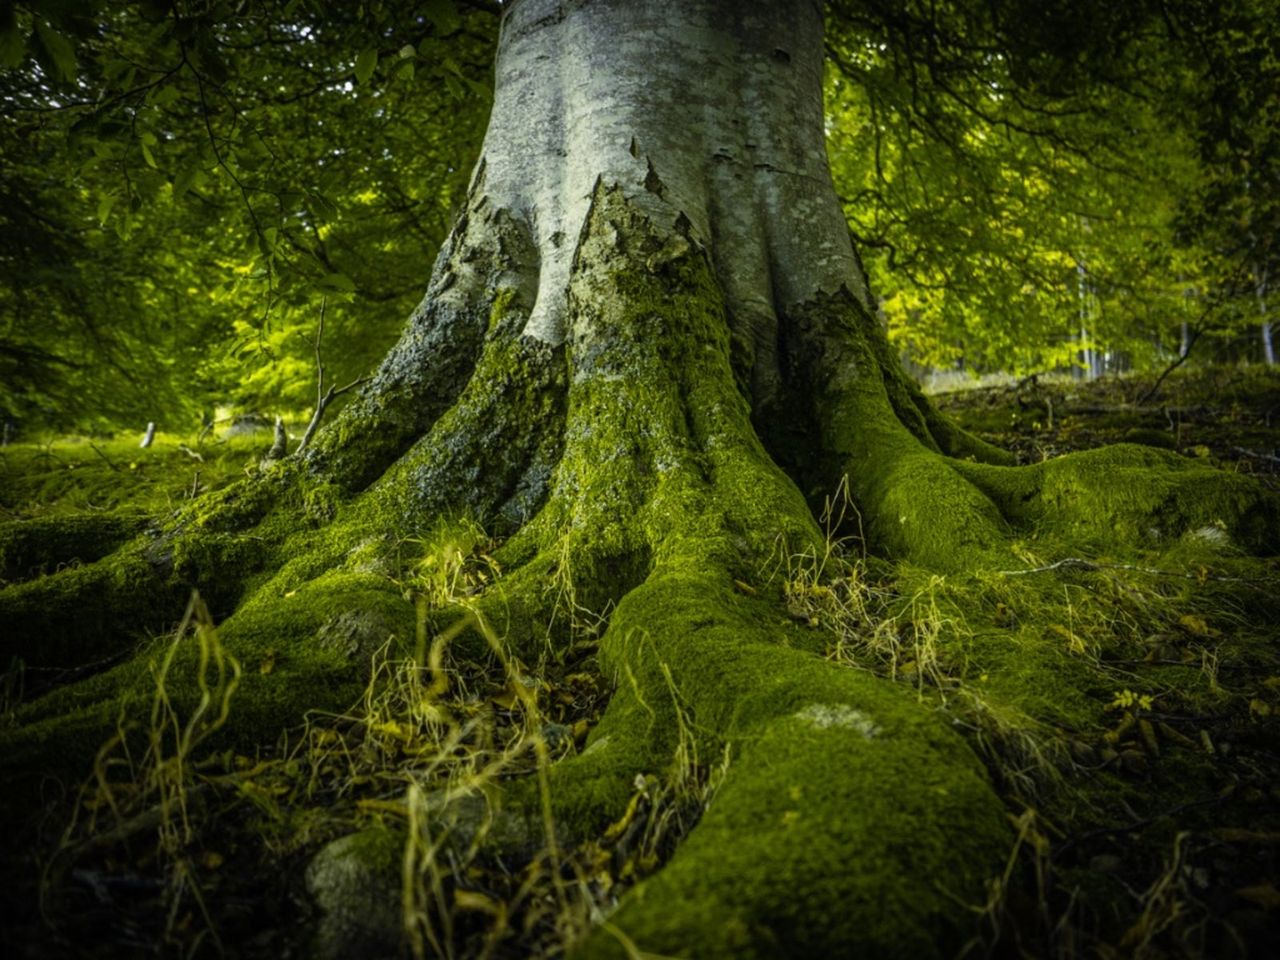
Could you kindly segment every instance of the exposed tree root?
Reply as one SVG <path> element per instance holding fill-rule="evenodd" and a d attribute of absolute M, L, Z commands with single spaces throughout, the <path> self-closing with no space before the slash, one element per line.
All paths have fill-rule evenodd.
<path fill-rule="evenodd" d="M 546 845 L 547 812 L 559 844 L 592 838 L 625 813 L 637 774 L 678 778 L 691 753 L 730 759 L 708 811 L 667 865 L 624 897 L 618 911 L 579 946 L 580 956 L 625 956 L 628 941 L 647 951 L 698 956 L 947 956 L 964 941 L 1012 842 L 1001 805 L 971 747 L 932 709 L 895 684 L 827 658 L 826 640 L 789 618 L 776 558 L 826 550 L 810 505 L 846 482 L 868 543 L 891 556 L 946 573 L 1008 569 L 1015 536 L 1047 531 L 1071 542 L 1223 537 L 1246 550 L 1275 549 L 1277 504 L 1255 485 L 1146 448 L 1118 447 L 1022 468 L 944 423 L 895 369 L 873 321 L 846 291 L 819 298 L 784 322 L 779 379 L 792 419 L 754 424 L 749 370 L 735 369 L 725 309 L 707 258 L 680 224 L 654 224 L 617 189 L 600 184 L 574 261 L 567 344 L 554 348 L 518 335 L 533 303 L 523 229 L 473 194 L 470 211 L 437 269 L 430 301 L 365 398 L 338 417 L 305 455 L 190 507 L 156 536 L 143 537 L 106 559 L 0 591 L 9 652 L 32 663 L 68 664 L 89 644 L 97 656 L 136 641 L 130 631 L 164 629 L 193 585 L 225 616 L 219 638 L 245 669 L 237 707 L 210 745 L 248 746 L 317 708 L 339 709 L 355 697 L 372 653 L 391 637 L 405 649 L 445 632 L 469 657 L 486 657 L 501 637 L 501 655 L 535 664 L 598 632 L 598 663 L 617 691 L 582 752 L 548 767 L 544 778 L 485 787 L 511 827 L 492 836 L 508 848 Z M 0 733 L 6 766 L 68 773 L 124 711 L 147 703 L 153 676 L 142 656 L 18 709 L 21 727 Z M 425 559 L 439 517 L 468 517 L 508 538 L 490 559 L 493 575 L 452 611 L 416 607 L 404 572 Z M 200 697 L 194 653 L 185 653 L 167 677 L 173 703 Z"/>

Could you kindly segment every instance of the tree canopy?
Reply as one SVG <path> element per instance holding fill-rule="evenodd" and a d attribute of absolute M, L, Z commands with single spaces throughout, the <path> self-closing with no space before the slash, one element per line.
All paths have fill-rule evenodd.
<path fill-rule="evenodd" d="M 38 426 L 102 428 L 161 417 L 176 428 L 217 405 L 302 414 L 313 391 L 315 335 L 322 302 L 330 299 L 325 351 L 334 378 L 346 382 L 368 371 L 394 337 L 450 224 L 486 119 L 497 4 L 373 2 L 343 7 L 292 0 L 4 4 L 0 12 L 0 146 L 6 166 L 0 227 L 0 405 L 5 415 Z M 829 152 L 850 223 L 895 342 L 919 365 L 1033 372 L 1074 364 L 1085 345 L 1127 352 L 1138 365 L 1160 362 L 1177 346 L 1180 325 L 1236 330 L 1257 322 L 1277 260 L 1280 44 L 1263 0 L 1218 3 L 1055 4 L 841 0 L 828 6 Z"/>
<path fill-rule="evenodd" d="M 58 426 L 90 426 L 162 418 L 175 427 L 220 402 L 252 409 L 302 410 L 313 388 L 313 344 L 321 301 L 329 297 L 326 354 L 335 378 L 350 380 L 376 364 L 418 296 L 470 168 L 485 119 L 493 17 L 460 19 L 450 2 L 337 10 L 326 4 L 6 4 L 0 44 L 3 65 L 4 243 L 0 353 L 13 367 L 3 389 L 6 414 Z"/>
<path fill-rule="evenodd" d="M 161 417 L 175 427 L 218 405 L 301 414 L 313 390 L 315 333 L 322 299 L 331 298 L 326 351 L 335 379 L 348 381 L 368 371 L 397 333 L 450 223 L 486 119 L 495 5 L 385 2 L 346 6 L 277 2 L 6 3 L 0 11 L 0 145 L 6 168 L 0 238 L 0 353 L 4 414 L 35 425 L 102 428 Z M 1074 364 L 1082 337 L 1150 364 L 1176 346 L 1181 322 L 1237 329 L 1257 321 L 1267 277 L 1276 275 L 1279 50 L 1262 0 L 1170 4 L 894 3 L 842 0 L 829 8 L 829 147 L 838 188 L 895 341 L 919 364 L 1033 372 Z"/>

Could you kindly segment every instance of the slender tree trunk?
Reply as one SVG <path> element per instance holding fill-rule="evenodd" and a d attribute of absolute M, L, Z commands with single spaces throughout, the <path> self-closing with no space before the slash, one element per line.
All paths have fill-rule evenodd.
<path fill-rule="evenodd" d="M 1267 298 L 1268 288 L 1268 278 L 1266 269 L 1255 268 L 1254 272 L 1255 286 L 1255 291 L 1258 303 L 1260 319 L 1260 329 L 1264 363 L 1268 366 L 1274 366 L 1276 361 L 1272 333 L 1272 325 L 1269 318 Z"/>

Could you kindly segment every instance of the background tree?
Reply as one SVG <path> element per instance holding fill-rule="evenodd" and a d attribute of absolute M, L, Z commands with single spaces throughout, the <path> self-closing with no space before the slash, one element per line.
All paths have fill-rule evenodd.
<path fill-rule="evenodd" d="M 1242 3 L 1211 12 L 1196 5 L 1128 6 L 1123 12 L 1089 6 L 906 4 L 893 7 L 860 3 L 843 5 L 827 46 L 836 69 L 831 96 L 841 123 L 832 126 L 836 182 L 886 310 L 894 340 L 924 362 L 946 367 L 964 356 L 971 366 L 1030 373 L 1071 362 L 1082 348 L 1079 318 L 1083 307 L 1090 339 L 1141 364 L 1159 362 L 1180 343 L 1180 325 L 1189 320 L 1229 335 L 1254 325 L 1258 308 L 1244 250 L 1274 232 L 1246 226 L 1253 219 L 1265 220 L 1275 189 L 1266 185 L 1232 209 L 1222 190 L 1242 191 L 1251 157 L 1263 151 L 1272 125 L 1267 108 L 1238 109 L 1241 95 L 1274 101 L 1274 36 L 1260 11 Z M 1190 226 L 1192 221 L 1222 229 L 1216 240 Z"/>

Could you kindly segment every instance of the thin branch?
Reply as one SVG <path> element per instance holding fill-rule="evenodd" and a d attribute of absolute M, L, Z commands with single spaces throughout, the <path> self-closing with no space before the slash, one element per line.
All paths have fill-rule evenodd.
<path fill-rule="evenodd" d="M 1185 362 L 1196 342 L 1200 337 L 1204 329 L 1203 325 L 1197 324 L 1190 328 L 1186 347 L 1174 361 L 1166 367 L 1149 390 L 1136 400 L 1136 405 L 1140 406 L 1155 397 L 1166 378 L 1175 370 Z"/>
<path fill-rule="evenodd" d="M 1232 448 L 1233 452 L 1240 454 L 1240 455 L 1270 463 L 1280 464 L 1280 457 L 1236 446 Z"/>
<path fill-rule="evenodd" d="M 94 452 L 103 459 L 103 460 L 113 472 L 119 472 L 119 467 L 95 444 L 90 441 L 89 445 Z"/>
<path fill-rule="evenodd" d="M 1107 569 L 1126 570 L 1159 576 L 1166 576 L 1198 581 L 1208 580 L 1237 583 L 1252 583 L 1243 579 L 1215 575 L 1164 570 L 1131 564 L 1093 561 L 1082 558 L 1069 557 L 1044 566 L 1014 570 L 996 571 L 1001 576 L 1014 576 L 1049 572 L 1060 569 L 1078 569 L 1086 571 L 1095 571 Z"/>
<path fill-rule="evenodd" d="M 312 417 L 295 451 L 295 455 L 303 452 L 310 442 L 320 423 L 326 409 L 335 399 L 367 382 L 370 377 L 360 377 L 341 387 L 330 386 L 326 391 L 324 384 L 324 368 L 321 348 L 327 304 L 327 296 L 322 301 L 319 320 L 313 346 L 317 367 L 317 401 Z"/>
<path fill-rule="evenodd" d="M 327 306 L 327 297 L 322 297 L 317 329 L 313 345 L 317 368 L 317 411 L 324 401 L 324 368 L 321 349 Z"/>

